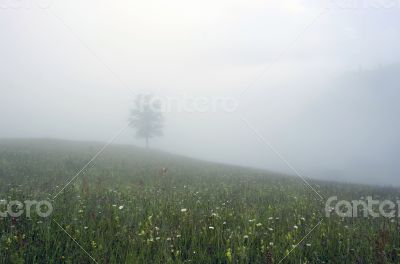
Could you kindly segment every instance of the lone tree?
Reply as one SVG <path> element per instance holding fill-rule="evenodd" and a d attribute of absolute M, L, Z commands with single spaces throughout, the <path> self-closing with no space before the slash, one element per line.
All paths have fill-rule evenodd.
<path fill-rule="evenodd" d="M 146 143 L 146 148 L 150 147 L 149 146 L 149 140 L 152 138 L 163 135 L 162 128 L 163 130 L 163 116 L 161 112 L 161 105 L 159 102 L 155 101 L 153 95 L 138 95 L 135 100 L 134 108 L 131 111 L 129 120 L 130 126 L 136 130 L 136 136 L 139 138 L 144 138 Z"/>

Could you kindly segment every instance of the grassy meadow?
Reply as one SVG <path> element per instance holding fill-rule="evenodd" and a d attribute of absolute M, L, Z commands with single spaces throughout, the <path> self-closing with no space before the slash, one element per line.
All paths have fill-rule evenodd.
<path fill-rule="evenodd" d="M 111 146 L 54 199 L 61 190 L 92 157 L 102 147 L 101 143 L 74 142 L 54 140 L 0 140 L 0 200 L 51 200 L 54 210 L 50 217 L 42 218 L 35 214 L 28 218 L 24 215 L 20 217 L 0 217 L 0 263 L 149 263 L 400 263 L 400 246 L 399 225 L 397 220 L 382 218 L 353 218 L 325 217 L 325 200 L 321 201 L 299 178 L 258 170 L 199 161 L 156 151 L 120 145 Z M 325 197 L 337 196 L 341 199 L 359 199 L 368 195 L 395 200 L 399 197 L 399 189 L 309 180 L 313 187 Z M 168 168 L 168 175 L 160 175 L 159 170 L 164 167 Z"/>

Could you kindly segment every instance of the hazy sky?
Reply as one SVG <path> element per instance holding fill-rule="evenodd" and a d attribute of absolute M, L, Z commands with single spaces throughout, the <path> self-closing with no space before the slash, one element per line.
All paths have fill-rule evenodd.
<path fill-rule="evenodd" d="M 272 145 L 301 173 L 315 177 L 387 184 L 395 184 L 398 169 L 393 159 L 392 147 L 399 146 L 396 132 L 400 131 L 390 113 L 398 113 L 392 93 L 377 92 L 373 95 L 364 89 L 363 80 L 371 75 L 396 91 L 397 79 L 387 81 L 386 68 L 399 63 L 400 25 L 400 1 L 367 0 L 363 1 L 320 1 L 206 0 L 202 1 L 174 0 L 124 1 L 0 0 L 0 137 L 47 137 L 86 140 L 106 141 L 125 125 L 135 93 L 152 93 L 163 98 L 175 98 L 182 105 L 190 98 L 211 102 L 216 99 L 233 100 L 241 104 L 234 111 L 206 108 L 204 112 L 190 111 L 167 111 L 166 116 L 165 136 L 151 143 L 155 148 L 204 159 L 266 168 L 290 173 L 285 163 L 258 137 L 257 133 Z M 142 144 L 128 129 L 115 141 L 119 143 Z M 377 94 L 380 98 L 382 107 L 374 109 Z M 370 135 L 360 139 L 361 130 Z M 250 129 L 241 116 L 257 131 Z M 383 120 L 376 130 L 376 120 Z M 353 77 L 360 78 L 352 83 Z M 368 169 L 372 164 L 375 170 Z"/>

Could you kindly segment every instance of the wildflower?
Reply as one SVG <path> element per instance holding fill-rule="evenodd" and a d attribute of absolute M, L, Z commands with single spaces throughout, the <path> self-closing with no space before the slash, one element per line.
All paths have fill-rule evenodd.
<path fill-rule="evenodd" d="M 273 231 L 275 229 L 271 228 L 268 228 L 269 231 Z"/>
<path fill-rule="evenodd" d="M 250 222 L 250 223 L 255 221 L 255 219 L 252 219 L 248 221 Z"/>
<path fill-rule="evenodd" d="M 160 240 L 160 237 L 156 237 L 156 240 Z"/>
<path fill-rule="evenodd" d="M 269 217 L 268 220 L 273 220 L 273 217 Z"/>
<path fill-rule="evenodd" d="M 275 244 L 272 242 L 270 242 L 269 245 L 272 246 Z"/>
<path fill-rule="evenodd" d="M 119 210 L 121 210 L 125 207 L 122 205 L 120 207 L 119 205 Z"/>
<path fill-rule="evenodd" d="M 306 245 L 307 247 L 311 247 L 311 244 L 307 243 Z"/>
<path fill-rule="evenodd" d="M 188 209 L 185 208 L 181 209 L 182 214 L 183 213 L 188 211 L 186 210 Z"/>
<path fill-rule="evenodd" d="M 165 240 L 170 241 L 171 241 L 171 238 L 169 237 Z"/>
<path fill-rule="evenodd" d="M 293 226 L 294 229 L 298 229 L 298 226 L 296 225 Z"/>
<path fill-rule="evenodd" d="M 230 248 L 229 247 L 226 253 L 226 256 L 230 263 L 231 261 L 232 263 L 232 253 Z"/>
<path fill-rule="evenodd" d="M 256 226 L 259 227 L 263 225 L 261 223 L 257 223 Z"/>
<path fill-rule="evenodd" d="M 209 226 L 210 231 L 211 230 L 214 230 L 214 227 L 213 226 Z"/>
<path fill-rule="evenodd" d="M 250 237 L 248 235 L 244 235 L 243 237 L 244 239 L 248 239 Z"/>
<path fill-rule="evenodd" d="M 178 235 L 175 236 L 178 238 L 180 238 L 182 236 L 178 234 Z"/>
<path fill-rule="evenodd" d="M 89 228 L 86 226 L 83 228 L 86 230 Z"/>

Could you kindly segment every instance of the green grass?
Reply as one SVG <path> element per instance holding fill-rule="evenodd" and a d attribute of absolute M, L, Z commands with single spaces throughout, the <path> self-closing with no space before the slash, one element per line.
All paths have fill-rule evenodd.
<path fill-rule="evenodd" d="M 325 218 L 324 213 L 325 201 L 319 201 L 311 190 L 298 178 L 252 169 L 205 162 L 154 151 L 148 151 L 128 146 L 112 145 L 102 155 L 53 201 L 54 213 L 48 218 L 42 219 L 34 214 L 30 220 L 23 216 L 18 218 L 0 218 L 0 263 L 95 263 L 56 223 L 60 224 L 98 263 L 278 263 L 319 222 L 323 220 L 305 240 L 287 256 L 282 263 L 399 263 L 400 240 L 398 222 L 383 218 Z M 52 140 L 0 140 L 0 199 L 11 200 L 51 200 L 64 186 L 92 157 L 103 146 L 99 143 L 75 142 Z M 398 189 L 345 184 L 310 180 L 311 184 L 325 197 L 334 195 L 342 199 L 356 199 L 370 195 L 395 200 L 399 193 Z M 167 177 L 160 177 L 159 170 L 165 166 L 169 169 Z"/>

